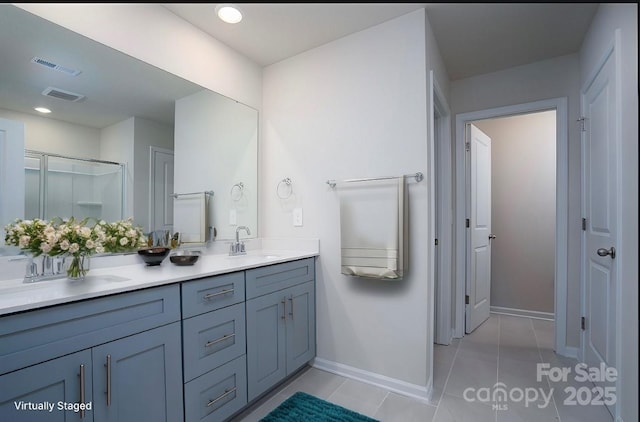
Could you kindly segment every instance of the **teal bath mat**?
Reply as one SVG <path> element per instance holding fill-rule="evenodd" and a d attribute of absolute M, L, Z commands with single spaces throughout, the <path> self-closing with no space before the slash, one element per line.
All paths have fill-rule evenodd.
<path fill-rule="evenodd" d="M 378 422 L 376 420 L 334 404 L 328 402 L 302 392 L 297 392 L 281 404 L 264 418 L 259 422 Z"/>

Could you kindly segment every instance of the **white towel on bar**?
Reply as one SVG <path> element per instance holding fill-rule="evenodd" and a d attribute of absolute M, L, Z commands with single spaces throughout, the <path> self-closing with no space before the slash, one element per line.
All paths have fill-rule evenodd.
<path fill-rule="evenodd" d="M 207 227 L 207 195 L 203 192 L 191 194 L 179 194 L 174 200 L 174 230 L 180 233 L 180 239 L 181 243 L 204 243 L 208 240 L 206 239 Z"/>
<path fill-rule="evenodd" d="M 350 183 L 340 190 L 341 270 L 341 274 L 382 279 L 402 279 L 407 268 L 407 236 L 406 232 L 407 212 L 404 176 L 397 179 L 355 182 Z"/>

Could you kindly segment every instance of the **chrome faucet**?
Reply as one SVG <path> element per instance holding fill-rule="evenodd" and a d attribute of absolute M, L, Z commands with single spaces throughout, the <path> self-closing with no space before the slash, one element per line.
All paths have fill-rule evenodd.
<path fill-rule="evenodd" d="M 65 278 L 67 274 L 64 272 L 65 256 L 54 257 L 43 254 L 38 257 L 23 257 L 11 259 L 9 261 L 18 261 L 27 260 L 26 271 L 23 283 L 31 283 L 40 281 Z"/>
<path fill-rule="evenodd" d="M 235 238 L 235 242 L 231 243 L 229 255 L 233 256 L 246 254 L 245 243 L 239 239 L 239 231 L 244 230 L 248 236 L 251 234 L 250 229 L 246 226 L 238 226 L 236 229 Z"/>

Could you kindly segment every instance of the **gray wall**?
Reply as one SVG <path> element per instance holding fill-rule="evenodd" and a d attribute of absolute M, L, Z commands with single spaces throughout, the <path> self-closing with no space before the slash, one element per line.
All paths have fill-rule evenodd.
<path fill-rule="evenodd" d="M 491 277 L 491 306 L 554 313 L 555 213 L 556 173 L 556 125 L 555 110 L 537 113 L 480 121 L 473 123 L 492 139 L 492 231 L 497 237 L 492 244 Z"/>

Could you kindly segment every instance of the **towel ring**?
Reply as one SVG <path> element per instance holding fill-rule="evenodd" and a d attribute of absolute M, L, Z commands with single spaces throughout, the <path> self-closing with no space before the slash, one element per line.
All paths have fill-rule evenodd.
<path fill-rule="evenodd" d="M 293 193 L 292 182 L 290 178 L 286 177 L 279 182 L 276 189 L 276 193 L 279 199 L 288 199 L 292 194 Z M 281 196 L 280 189 L 283 184 L 287 186 L 288 186 L 288 191 L 286 194 L 282 195 Z"/>
<path fill-rule="evenodd" d="M 230 192 L 231 199 L 235 202 L 239 201 L 243 196 L 244 185 L 242 181 L 233 185 Z"/>

